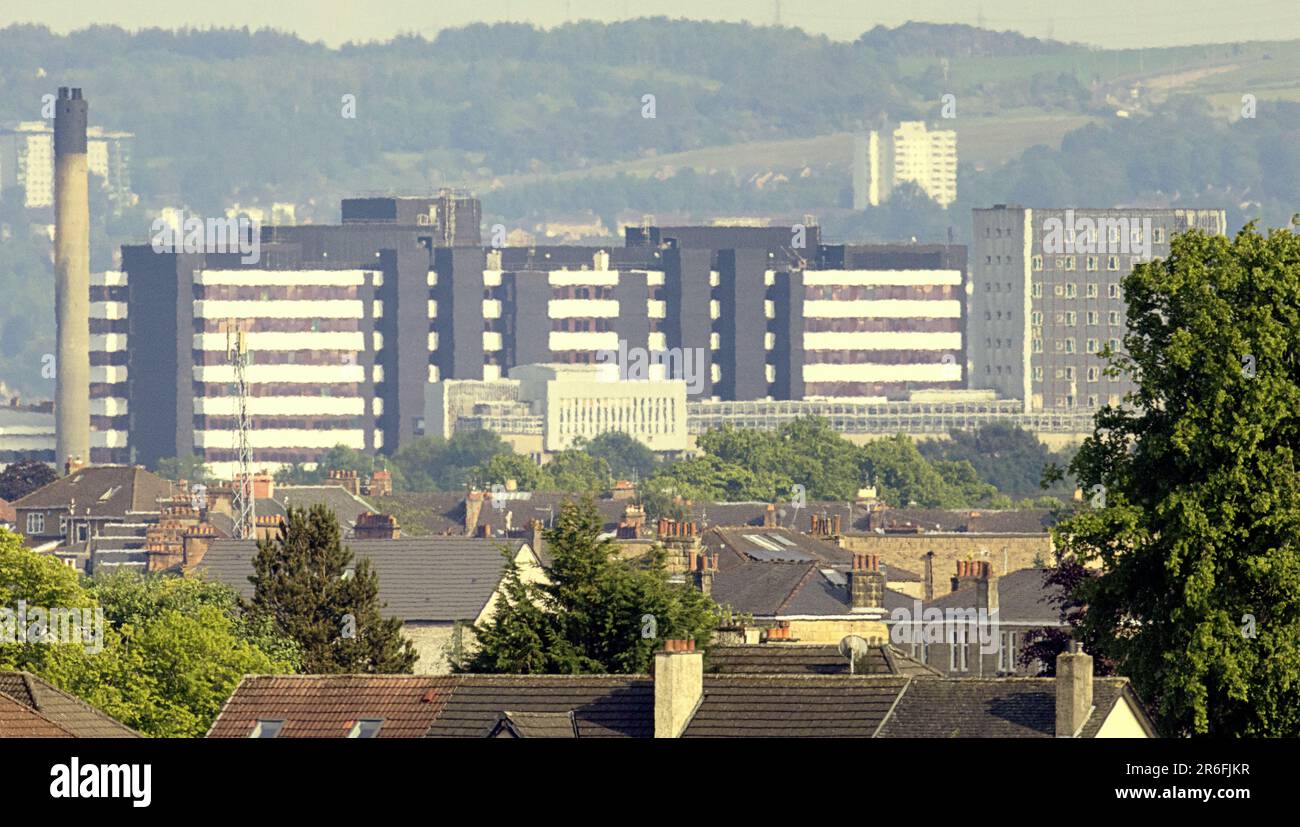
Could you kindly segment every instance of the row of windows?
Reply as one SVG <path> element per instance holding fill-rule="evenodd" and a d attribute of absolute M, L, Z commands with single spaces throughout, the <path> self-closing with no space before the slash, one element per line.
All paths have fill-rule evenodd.
<path fill-rule="evenodd" d="M 947 644 L 949 658 L 948 671 L 959 673 L 969 672 L 975 657 L 979 654 L 979 644 L 972 634 L 968 636 L 966 627 L 959 627 L 954 631 L 958 641 Z M 1012 673 L 1017 671 L 1020 650 L 1018 632 L 1000 632 L 999 639 L 997 670 L 1002 673 Z M 929 664 L 930 645 L 918 642 L 910 644 L 911 656 L 923 664 Z"/>
<path fill-rule="evenodd" d="M 1072 255 L 1058 256 L 1051 259 L 1055 270 L 1077 270 L 1077 257 Z M 1089 255 L 1084 257 L 1086 272 L 1097 272 L 1100 268 L 1100 257 L 1095 255 Z M 1119 272 L 1121 264 L 1121 259 L 1119 255 L 1107 255 L 1106 260 L 1106 270 L 1113 272 Z M 1044 255 L 1035 255 L 1032 260 L 1033 271 L 1044 271 Z M 1143 261 L 1142 256 L 1129 256 L 1129 269 L 1133 268 Z"/>
<path fill-rule="evenodd" d="M 1054 352 L 1059 353 L 1071 354 L 1076 353 L 1076 340 L 1072 337 L 1054 338 Z M 1086 353 L 1101 353 L 1100 340 L 1091 338 L 1085 341 Z M 1032 353 L 1044 353 L 1043 339 L 1036 335 L 1032 340 Z M 1111 338 L 1107 340 L 1111 351 L 1115 352 L 1119 350 L 1120 342 L 1119 338 Z"/>
<path fill-rule="evenodd" d="M 1066 311 L 1054 314 L 1053 319 L 1055 325 L 1073 326 L 1077 325 L 1077 313 L 1073 311 Z M 1100 324 L 1100 313 L 1096 311 L 1087 311 L 1085 317 L 1087 326 L 1096 326 Z M 1111 326 L 1118 326 L 1122 324 L 1120 311 L 1108 311 L 1107 316 L 1107 324 Z M 1041 327 L 1043 323 L 1043 312 L 1034 310 L 1031 314 L 1031 326 L 1036 327 Z"/>
<path fill-rule="evenodd" d="M 1061 298 L 1073 299 L 1078 297 L 1077 284 L 1073 282 L 1067 282 L 1053 285 L 1053 296 Z M 1122 298 L 1122 289 L 1119 284 L 1107 284 L 1107 298 L 1118 300 Z M 1090 282 L 1085 285 L 1085 298 L 1099 298 L 1099 284 Z M 1042 282 L 1036 282 L 1032 285 L 1031 294 L 1032 298 L 1043 298 Z"/>
<path fill-rule="evenodd" d="M 1055 370 L 1055 378 L 1070 381 L 1075 381 L 1076 373 L 1074 366 L 1066 366 Z M 1095 383 L 1100 381 L 1101 377 L 1101 368 L 1096 366 L 1087 367 L 1086 374 L 1086 378 L 1089 383 Z M 1042 365 L 1033 367 L 1033 381 L 1042 383 L 1044 374 Z"/>

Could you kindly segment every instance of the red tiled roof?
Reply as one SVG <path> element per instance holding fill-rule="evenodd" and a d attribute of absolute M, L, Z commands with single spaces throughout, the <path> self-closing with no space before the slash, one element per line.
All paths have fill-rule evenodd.
<path fill-rule="evenodd" d="M 0 738 L 67 738 L 74 737 L 69 732 L 47 718 L 6 695 L 0 694 Z"/>
<path fill-rule="evenodd" d="M 278 676 L 246 676 L 226 703 L 208 733 L 208 737 L 248 737 L 259 720 L 283 720 L 278 738 L 346 737 L 358 719 L 383 719 L 378 737 L 423 737 L 444 706 L 458 678 L 446 676 L 394 675 L 282 675 Z"/>

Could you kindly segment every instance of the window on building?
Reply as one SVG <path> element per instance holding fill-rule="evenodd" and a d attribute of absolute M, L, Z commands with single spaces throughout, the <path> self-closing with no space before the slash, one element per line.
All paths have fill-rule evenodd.
<path fill-rule="evenodd" d="M 1097 395 L 1089 395 L 1087 398 L 1087 408 L 1098 408 L 1098 399 Z"/>
<path fill-rule="evenodd" d="M 1031 314 L 1031 324 L 1035 326 L 1042 326 L 1042 315 L 1041 311 L 1033 311 Z"/>
<path fill-rule="evenodd" d="M 1000 639 L 998 670 L 1005 673 L 1013 673 L 1016 669 L 1018 654 L 1016 632 L 1001 632 Z"/>
<path fill-rule="evenodd" d="M 1098 284 L 1089 282 L 1086 286 L 1086 298 L 1097 298 L 1099 294 Z"/>
<path fill-rule="evenodd" d="M 1094 311 L 1087 311 L 1087 324 L 1091 326 L 1096 326 L 1099 322 L 1099 316 L 1098 312 Z"/>
<path fill-rule="evenodd" d="M 1075 340 L 1072 338 L 1068 338 L 1064 340 L 1064 353 L 1075 353 Z"/>
<path fill-rule="evenodd" d="M 1112 352 L 1118 352 L 1120 345 L 1120 340 L 1117 338 L 1110 338 L 1109 341 L 1109 346 Z"/>
<path fill-rule="evenodd" d="M 1076 256 L 1065 256 L 1065 269 L 1072 270 L 1076 269 Z"/>
<path fill-rule="evenodd" d="M 59 520 L 59 535 L 65 537 L 68 535 L 68 517 L 65 515 L 60 515 Z"/>
<path fill-rule="evenodd" d="M 1064 323 L 1069 326 L 1075 326 L 1077 323 L 1077 313 L 1074 311 L 1069 311 L 1064 314 L 1065 318 Z"/>
<path fill-rule="evenodd" d="M 1110 311 L 1108 314 L 1108 324 L 1113 326 L 1121 324 L 1119 311 Z"/>
<path fill-rule="evenodd" d="M 384 722 L 383 719 L 361 719 L 354 724 L 347 736 L 349 738 L 372 738 L 377 737 Z"/>
<path fill-rule="evenodd" d="M 1110 284 L 1108 287 L 1108 297 L 1112 299 L 1119 299 L 1121 296 L 1120 286 L 1117 284 Z"/>
<path fill-rule="evenodd" d="M 1041 366 L 1035 366 L 1033 369 L 1033 380 L 1037 382 L 1041 382 L 1043 377 L 1043 370 Z"/>
<path fill-rule="evenodd" d="M 1032 285 L 1031 294 L 1033 298 L 1042 298 L 1042 286 L 1041 282 L 1036 282 Z"/>
<path fill-rule="evenodd" d="M 1065 286 L 1065 298 L 1073 298 L 1077 297 L 1077 287 L 1075 283 L 1067 283 Z"/>
<path fill-rule="evenodd" d="M 1034 337 L 1032 340 L 1032 352 L 1037 353 L 1043 353 L 1043 345 L 1041 337 Z"/>
<path fill-rule="evenodd" d="M 1086 259 L 1086 267 L 1087 271 L 1092 271 L 1094 272 L 1098 270 L 1098 257 L 1090 254 Z"/>
<path fill-rule="evenodd" d="M 1095 382 L 1099 381 L 1100 369 L 1096 366 L 1087 368 L 1087 381 L 1095 383 Z"/>
<path fill-rule="evenodd" d="M 38 535 L 44 533 L 45 527 L 45 515 L 42 513 L 32 513 L 27 515 L 26 524 L 26 533 L 30 535 Z"/>
<path fill-rule="evenodd" d="M 1153 239 L 1152 237 L 1153 243 L 1163 243 L 1165 237 L 1164 232 L 1164 228 L 1157 227 L 1152 230 Z"/>
<path fill-rule="evenodd" d="M 259 719 L 254 726 L 249 738 L 277 738 L 284 724 L 284 719 Z"/>
<path fill-rule="evenodd" d="M 1043 271 L 1043 256 L 1039 255 L 1033 257 L 1033 270 L 1038 271 Z"/>
<path fill-rule="evenodd" d="M 1109 271 L 1119 271 L 1119 257 L 1115 255 L 1108 256 L 1107 265 Z"/>
<path fill-rule="evenodd" d="M 1090 354 L 1094 354 L 1099 352 L 1099 340 L 1094 338 L 1088 338 L 1086 341 L 1086 352 Z"/>

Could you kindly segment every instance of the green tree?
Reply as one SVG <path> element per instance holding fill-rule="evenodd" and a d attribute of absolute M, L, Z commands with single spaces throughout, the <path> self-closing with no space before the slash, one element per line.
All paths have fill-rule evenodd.
<path fill-rule="evenodd" d="M 42 487 L 56 480 L 58 476 L 48 464 L 35 460 L 28 459 L 10 463 L 0 474 L 0 499 L 13 502 Z"/>
<path fill-rule="evenodd" d="M 15 606 L 20 599 L 30 607 L 101 609 L 105 620 L 99 647 L 65 643 L 0 644 L 0 668 L 30 670 L 137 730 L 154 737 L 201 737 L 244 674 L 290 672 L 296 668 L 297 646 L 264 628 L 259 630 L 239 610 L 233 590 L 225 586 L 178 578 L 122 572 L 88 582 L 55 559 L 21 547 L 16 535 L 0 532 L 0 606 Z"/>
<path fill-rule="evenodd" d="M 467 671 L 525 673 L 642 673 L 648 671 L 657 643 L 666 638 L 693 638 L 706 647 L 721 614 L 712 600 L 691 587 L 669 582 L 662 551 L 644 562 L 620 559 L 615 542 L 600 538 L 602 524 L 593 502 L 589 500 L 565 504 L 546 537 L 553 564 L 547 569 L 547 583 L 534 583 L 523 580 L 515 563 L 508 562 L 503 598 L 491 620 L 475 628 L 478 648 L 466 665 Z"/>
<path fill-rule="evenodd" d="M 485 464 L 478 466 L 473 475 L 482 486 L 503 485 L 512 480 L 516 483 L 519 489 L 525 491 L 538 491 L 544 477 L 543 470 L 529 457 L 520 454 L 502 453 L 493 457 Z"/>
<path fill-rule="evenodd" d="M 303 670 L 313 673 L 410 673 L 418 656 L 410 642 L 403 637 L 400 618 L 382 618 L 377 577 L 368 559 L 354 565 L 352 551 L 342 544 L 337 520 L 327 507 L 319 503 L 308 510 L 290 507 L 278 536 L 259 542 L 251 581 L 255 587 L 250 613 L 257 619 L 268 619 L 278 633 L 291 638 L 301 647 Z"/>
<path fill-rule="evenodd" d="M 608 466 L 610 473 L 615 479 L 638 480 L 644 479 L 651 475 L 658 465 L 655 453 L 642 443 L 629 435 L 619 432 L 605 432 L 585 444 L 580 444 L 576 447 L 594 457 L 604 459 Z"/>
<path fill-rule="evenodd" d="M 542 479 L 540 483 L 543 490 L 588 494 L 596 493 L 607 489 L 610 485 L 611 477 L 608 464 L 604 458 L 591 455 L 580 449 L 574 448 L 556 453 L 542 469 Z"/>
<path fill-rule="evenodd" d="M 1300 238 L 1286 230 L 1262 236 L 1250 225 L 1232 240 L 1191 231 L 1174 237 L 1170 258 L 1140 265 L 1122 283 L 1128 306 L 1127 353 L 1111 354 L 1112 370 L 1140 380 L 1140 389 L 1122 406 L 1104 408 L 1071 466 L 1089 504 L 1053 532 L 1064 560 L 1100 564 L 1100 574 L 1082 581 L 1071 598 L 1085 608 L 1077 630 L 1087 645 L 1113 661 L 1154 709 L 1166 735 L 1300 736 L 1300 469 L 1296 469 L 1300 439 Z"/>
<path fill-rule="evenodd" d="M 171 457 L 161 458 L 156 462 L 154 470 L 158 475 L 175 482 L 181 480 L 197 483 L 206 482 L 209 478 L 209 472 L 202 459 L 191 454 L 183 457 Z"/>
<path fill-rule="evenodd" d="M 1012 424 L 994 423 L 967 430 L 953 429 L 948 440 L 933 440 L 922 443 L 918 446 L 922 454 L 933 463 L 940 460 L 970 462 L 979 478 L 994 486 L 1002 494 L 1019 498 L 1040 495 L 1044 478 L 1044 470 L 1050 466 L 1068 466 L 1069 456 L 1052 452 L 1030 432 Z M 1050 489 L 1059 495 L 1069 495 L 1074 490 L 1070 480 L 1060 480 Z"/>
<path fill-rule="evenodd" d="M 393 455 L 393 464 L 400 475 L 403 489 L 408 491 L 463 490 L 468 484 L 482 484 L 475 476 L 494 456 L 513 453 L 510 448 L 496 433 L 484 430 L 457 432 L 449 441 L 438 437 L 424 437 L 406 444 Z"/>

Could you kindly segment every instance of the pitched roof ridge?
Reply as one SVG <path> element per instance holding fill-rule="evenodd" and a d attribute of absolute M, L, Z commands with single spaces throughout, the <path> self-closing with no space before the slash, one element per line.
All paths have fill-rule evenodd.
<path fill-rule="evenodd" d="M 0 693 L 0 702 L 6 701 L 16 706 L 25 713 L 35 717 L 55 728 L 65 733 L 70 737 L 76 737 L 78 736 L 66 727 L 48 717 L 37 709 L 28 706 L 17 699 L 4 693 Z"/>
<path fill-rule="evenodd" d="M 807 569 L 803 575 L 795 584 L 783 600 L 778 605 L 775 612 L 778 614 L 785 610 L 786 608 L 807 583 L 814 574 L 820 575 L 820 571 L 815 560 L 806 564 Z"/>
<path fill-rule="evenodd" d="M 894 698 L 889 708 L 876 727 L 871 736 L 873 738 L 879 737 L 885 726 L 892 718 L 895 711 L 912 684 L 912 679 L 908 677 L 906 682 Z"/>
<path fill-rule="evenodd" d="M 55 694 L 110 724 L 135 736 L 140 734 L 102 710 L 89 703 L 72 693 L 62 689 L 38 675 L 24 670 L 21 674 L 27 682 L 28 690 L 33 700 L 36 711 L 43 713 L 36 688 L 42 693 L 50 692 Z"/>

